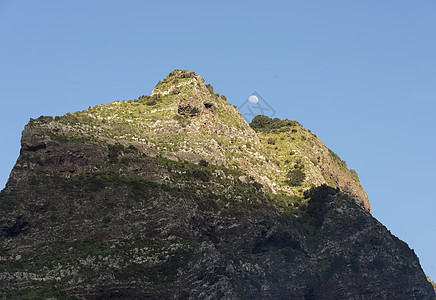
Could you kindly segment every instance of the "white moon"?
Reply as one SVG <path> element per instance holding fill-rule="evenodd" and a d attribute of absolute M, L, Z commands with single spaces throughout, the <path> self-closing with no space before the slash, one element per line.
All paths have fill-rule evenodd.
<path fill-rule="evenodd" d="M 250 96 L 249 96 L 248 100 L 250 101 L 248 102 L 254 103 L 258 103 L 258 101 L 259 101 L 257 96 L 253 95 L 252 95 Z"/>

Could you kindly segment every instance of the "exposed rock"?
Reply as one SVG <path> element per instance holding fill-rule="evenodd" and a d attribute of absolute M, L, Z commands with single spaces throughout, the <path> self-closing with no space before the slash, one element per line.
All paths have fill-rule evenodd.
<path fill-rule="evenodd" d="M 44 117 L 30 121 L 23 132 L 21 152 L 5 188 L 0 194 L 0 294 L 5 299 L 34 298 L 129 299 L 434 299 L 434 290 L 426 278 L 413 251 L 371 216 L 369 202 L 356 174 L 315 136 L 295 121 L 280 121 L 281 126 L 268 130 L 252 129 L 233 106 L 220 97 L 195 73 L 176 69 L 155 87 L 152 97 L 143 96 L 132 101 L 116 102 L 56 118 Z M 286 185 L 288 170 L 296 168 L 305 172 L 305 181 L 295 187 Z M 268 143 L 269 138 L 275 139 L 275 144 Z"/>

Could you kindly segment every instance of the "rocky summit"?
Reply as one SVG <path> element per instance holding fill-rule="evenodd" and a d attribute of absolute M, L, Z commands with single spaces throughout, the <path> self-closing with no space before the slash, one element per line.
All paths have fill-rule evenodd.
<path fill-rule="evenodd" d="M 435 299 L 434 289 L 422 270 L 417 257 L 407 244 L 394 236 L 371 215 L 369 201 L 356 173 L 316 136 L 296 121 L 257 116 L 248 124 L 237 109 L 194 72 L 175 70 L 157 84 L 151 95 L 127 101 L 117 101 L 58 117 L 43 116 L 29 121 L 22 134 L 20 155 L 0 196 L 0 294 L 3 299 L 334 299 Z"/>

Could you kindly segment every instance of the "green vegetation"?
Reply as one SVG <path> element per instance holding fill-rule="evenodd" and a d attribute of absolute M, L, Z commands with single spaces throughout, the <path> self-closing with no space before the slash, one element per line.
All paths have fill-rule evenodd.
<path fill-rule="evenodd" d="M 334 162 L 338 165 L 340 169 L 349 175 L 355 182 L 360 183 L 360 181 L 357 172 L 353 169 L 348 169 L 348 167 L 346 161 L 342 160 L 337 154 L 330 149 L 328 149 L 330 157 L 332 158 Z"/>
<path fill-rule="evenodd" d="M 214 93 L 214 89 L 212 85 L 210 84 L 206 84 L 206 87 L 211 95 L 217 98 L 221 98 L 221 99 L 226 101 L 227 99 L 226 97 L 222 95 L 221 94 L 221 97 L 219 93 Z"/>
<path fill-rule="evenodd" d="M 188 126 L 191 122 L 191 120 L 188 116 L 184 115 L 183 116 L 178 114 L 173 116 L 173 119 L 177 121 L 181 127 L 185 127 Z"/>
<path fill-rule="evenodd" d="M 97 156 L 86 157 L 91 163 L 78 171 L 65 168 L 56 169 L 39 148 L 24 151 L 18 161 L 26 171 L 25 183 L 30 189 L 26 197 L 44 217 L 32 224 L 31 233 L 50 228 L 43 240 L 35 242 L 32 249 L 16 249 L 22 257 L 17 258 L 5 250 L 0 259 L 0 268 L 6 272 L 26 272 L 43 276 L 65 270 L 90 282 L 98 282 L 104 274 L 121 284 L 134 281 L 141 285 L 161 289 L 171 285 L 182 273 L 184 277 L 199 264 L 200 256 L 215 255 L 205 243 L 200 246 L 206 253 L 198 253 L 199 244 L 210 239 L 233 265 L 249 270 L 247 263 L 263 267 L 267 276 L 280 286 L 286 277 L 287 264 L 310 260 L 311 276 L 315 273 L 323 281 L 332 281 L 345 270 L 359 271 L 361 254 L 381 246 L 382 241 L 375 239 L 367 240 L 368 248 L 357 245 L 346 245 L 336 253 L 329 253 L 321 258 L 309 259 L 323 237 L 333 235 L 332 223 L 346 234 L 366 229 L 370 220 L 363 215 L 352 216 L 342 213 L 355 206 L 342 206 L 342 201 L 353 201 L 337 190 L 326 185 L 313 188 L 314 182 L 323 182 L 322 177 L 332 186 L 337 186 L 333 175 L 342 177 L 344 173 L 328 173 L 331 166 L 334 172 L 345 171 L 356 175 L 337 155 L 297 122 L 257 115 L 249 125 L 259 134 L 254 135 L 231 106 L 207 84 L 211 97 L 193 72 L 175 70 L 156 86 L 153 96 L 141 96 L 137 99 L 95 106 L 85 111 L 54 118 L 42 116 L 29 122 L 29 126 L 38 126 L 36 133 L 51 138 L 47 151 L 52 150 L 53 141 L 65 143 L 95 143 L 99 145 L 60 145 L 66 149 L 96 147 Z M 30 280 L 28 285 L 6 292 L 7 298 L 66 298 L 58 292 L 68 285 L 73 276 L 61 274 L 62 279 Z M 194 104 L 208 110 L 199 120 L 178 114 L 179 103 L 188 103 L 191 96 L 202 99 Z M 235 284 L 242 291 L 262 291 L 263 280 L 239 272 Z M 0 193 L 0 209 L 12 211 L 29 203 L 5 191 Z M 242 250 L 223 247 L 226 239 L 235 233 L 240 237 L 259 240 Z M 74 230 L 80 240 L 46 243 L 62 230 L 66 237 Z M 366 263 L 370 269 L 385 268 L 383 256 Z M 198 226 L 193 235 L 186 234 L 185 226 Z M 348 247 L 355 247 L 354 256 L 340 256 L 351 251 Z M 280 270 L 272 270 L 275 266 L 270 262 L 281 261 Z M 314 297 L 314 290 L 309 287 L 306 297 Z M 199 238 L 198 242 L 190 240 L 189 236 Z M 74 226 L 63 228 L 70 221 Z M 184 158 L 199 162 L 180 161 Z M 260 182 L 273 184 L 264 187 Z"/>
<path fill-rule="evenodd" d="M 305 209 L 307 221 L 307 223 L 311 229 L 315 229 L 322 225 L 324 220 L 324 216 L 327 212 L 327 204 L 329 200 L 329 196 L 334 195 L 340 191 L 326 185 L 320 185 L 322 186 L 315 187 L 308 190 L 304 193 L 305 198 L 308 199 L 307 206 Z"/>
<path fill-rule="evenodd" d="M 187 70 L 175 69 L 177 70 L 172 71 L 168 76 L 169 78 L 173 77 L 180 78 L 192 78 L 196 76 L 197 74 L 194 72 L 190 72 Z"/>
<path fill-rule="evenodd" d="M 46 124 L 54 120 L 55 119 L 51 116 L 45 116 L 41 115 L 39 118 L 35 119 L 31 118 L 29 121 L 29 126 L 35 126 L 43 124 Z"/>
<path fill-rule="evenodd" d="M 344 168 L 347 168 L 347 166 L 346 162 L 341 159 L 337 154 L 330 149 L 328 149 L 329 153 L 329 154 L 337 164 Z"/>
<path fill-rule="evenodd" d="M 148 100 L 144 103 L 148 106 L 153 106 L 157 104 L 157 100 L 155 99 L 150 99 Z"/>
<path fill-rule="evenodd" d="M 210 84 L 206 84 L 206 88 L 207 88 L 211 95 L 216 95 L 214 93 L 214 89 L 212 85 Z"/>
<path fill-rule="evenodd" d="M 77 142 L 81 143 L 92 142 L 101 143 L 120 140 L 127 142 L 142 142 L 146 141 L 159 145 L 157 150 L 172 151 L 179 151 L 184 140 L 188 139 L 195 144 L 198 139 L 210 139 L 210 134 L 201 137 L 185 134 L 183 131 L 190 131 L 186 127 L 193 121 L 189 118 L 175 113 L 173 107 L 183 99 L 195 98 L 200 96 L 194 93 L 197 89 L 192 85 L 196 82 L 202 85 L 201 78 L 194 73 L 183 70 L 174 70 L 165 79 L 157 84 L 153 96 L 143 95 L 134 100 L 120 101 L 90 107 L 86 110 L 55 117 L 55 118 L 42 116 L 35 120 L 30 120 L 28 126 L 44 126 L 53 121 L 58 123 L 56 131 L 47 130 L 47 135 L 60 142 Z M 218 103 L 213 103 L 213 109 L 226 124 L 241 130 L 242 118 L 236 119 L 230 104 L 224 101 L 225 97 L 223 95 Z M 169 138 L 167 129 L 173 127 L 172 120 L 177 120 L 180 127 L 184 129 L 180 132 L 174 132 Z M 218 101 L 216 93 L 213 97 Z"/>
<path fill-rule="evenodd" d="M 284 221 L 288 221 L 296 216 L 304 216 L 305 212 L 304 210 L 307 204 L 307 200 L 301 197 L 295 196 L 291 196 L 282 192 L 277 194 L 267 194 L 270 200 L 277 208 L 282 214 Z"/>
<path fill-rule="evenodd" d="M 191 80 L 198 75 L 194 72 L 190 72 L 186 70 L 174 70 L 165 78 L 161 81 L 158 82 L 154 90 L 154 93 L 160 93 L 169 92 L 173 95 L 177 95 L 180 91 L 175 89 L 171 90 L 170 89 L 174 87 L 187 82 Z"/>
<path fill-rule="evenodd" d="M 304 128 L 296 121 L 282 120 L 262 115 L 258 115 L 252 121 L 250 125 L 258 134 L 262 142 L 262 153 L 279 168 L 279 172 L 273 174 L 269 174 L 268 178 L 280 184 L 280 187 L 291 188 L 293 193 L 302 196 L 302 192 L 310 187 L 310 182 L 306 182 L 303 174 L 309 174 L 318 178 L 333 187 L 344 186 L 349 179 L 351 179 L 353 191 L 361 189 L 360 182 L 356 172 L 348 169 L 346 162 L 340 159 L 339 156 L 325 146 L 311 131 Z M 301 169 L 301 171 L 290 170 L 290 168 L 295 169 Z"/>
<path fill-rule="evenodd" d="M 236 115 L 234 110 L 229 103 L 222 101 L 225 97 L 217 95 L 210 84 L 205 85 L 214 99 L 203 103 L 212 105 L 215 116 L 222 122 L 224 126 L 218 126 L 214 133 L 208 130 L 210 120 L 198 127 L 196 121 L 187 116 L 183 116 L 178 113 L 178 105 L 183 101 L 200 97 L 204 91 L 203 81 L 195 73 L 184 70 L 175 70 L 157 84 L 152 96 L 143 95 L 134 100 L 114 102 L 91 107 L 87 110 L 59 117 L 41 117 L 29 123 L 29 127 L 39 123 L 43 128 L 47 122 L 57 122 L 59 128 L 56 132 L 49 130 L 41 130 L 41 134 L 49 136 L 54 140 L 66 143 L 95 143 L 109 147 L 118 141 L 124 144 L 137 142 L 151 148 L 159 155 L 187 151 L 194 153 L 204 152 L 208 160 L 212 161 L 207 149 L 211 148 L 223 154 L 224 164 L 230 168 L 241 169 L 241 161 L 247 160 L 252 167 L 252 174 L 274 182 L 280 190 L 302 196 L 303 191 L 310 188 L 310 182 L 305 182 L 306 175 L 321 176 L 332 186 L 337 186 L 334 180 L 317 165 L 322 161 L 314 155 L 314 151 L 323 151 L 325 146 L 309 131 L 305 129 L 296 121 L 286 120 L 260 115 L 255 117 L 250 125 L 257 132 L 262 143 L 259 147 L 250 136 L 240 135 L 229 137 L 226 132 L 246 131 L 246 125 L 241 117 Z M 186 170 L 176 176 L 205 183 L 210 181 L 211 175 L 204 170 Z M 112 164 L 122 164 L 121 169 L 138 159 L 131 157 L 124 150 L 117 154 L 111 153 L 105 162 Z M 357 174 L 353 171 L 349 171 L 337 155 L 329 154 L 358 184 Z M 39 156 L 28 158 L 39 165 Z M 223 162 L 218 155 L 217 161 Z M 194 128 L 199 134 L 193 134 Z M 215 148 L 217 142 L 219 147 Z"/>
<path fill-rule="evenodd" d="M 287 174 L 287 179 L 286 183 L 290 186 L 292 187 L 299 186 L 302 184 L 305 179 L 306 175 L 304 171 L 302 169 L 298 168 L 294 169 L 291 169 Z"/>
<path fill-rule="evenodd" d="M 274 132 L 272 131 L 277 132 L 277 131 L 282 132 L 289 131 L 291 127 L 298 126 L 302 126 L 296 121 L 292 121 L 287 119 L 283 120 L 276 118 L 273 119 L 267 116 L 261 115 L 256 115 L 252 120 L 250 124 L 249 124 L 255 131 L 265 133 Z"/>
<path fill-rule="evenodd" d="M 50 298 L 65 299 L 66 295 L 60 291 L 60 286 L 65 287 L 72 277 L 68 276 L 55 280 L 60 268 L 69 272 L 73 270 L 81 277 L 90 282 L 104 274 L 110 274 L 120 281 L 124 282 L 132 279 L 151 282 L 157 285 L 174 282 L 177 278 L 177 270 L 185 266 L 193 259 L 199 246 L 197 242 L 191 239 L 183 238 L 175 238 L 171 240 L 152 238 L 133 237 L 125 240 L 101 241 L 97 240 L 65 242 L 61 243 L 41 244 L 31 252 L 21 252 L 21 260 L 9 259 L 0 261 L 0 268 L 5 272 L 27 272 L 39 274 L 43 277 L 47 274 L 52 275 L 49 281 L 33 280 L 30 287 L 8 289 L 6 285 L 2 289 L 8 299 L 15 299 L 18 295 L 20 299 L 45 299 Z M 153 263 L 141 262 L 129 262 L 142 255 L 155 258 Z M 114 262 L 119 262 L 119 269 L 112 268 L 104 259 L 109 259 Z"/>
<path fill-rule="evenodd" d="M 221 211 L 223 216 L 242 217 L 248 214 L 260 215 L 266 212 L 275 210 L 275 203 L 272 197 L 261 192 L 262 186 L 247 174 L 238 169 L 231 169 L 215 165 L 202 161 L 198 164 L 173 161 L 159 156 L 152 158 L 144 156 L 133 147 L 124 147 L 120 145 L 108 145 L 108 167 L 116 171 L 95 172 L 91 173 L 65 176 L 56 172 L 38 171 L 28 179 L 32 187 L 32 191 L 36 194 L 42 194 L 47 186 L 51 186 L 52 190 L 68 198 L 65 203 L 73 206 L 78 204 L 76 199 L 96 201 L 100 194 L 108 188 L 115 191 L 121 191 L 127 198 L 121 202 L 107 201 L 100 204 L 109 209 L 122 205 L 128 207 L 143 203 L 156 196 L 162 197 L 170 201 L 183 197 L 198 204 L 199 209 L 216 212 Z M 167 171 L 171 182 L 185 183 L 180 187 L 176 187 L 139 178 L 128 172 L 130 163 L 150 166 L 151 169 L 161 168 Z M 0 195 L 1 204 L 6 207 L 13 207 L 17 202 L 4 193 Z M 57 217 L 52 219 L 54 223 L 59 222 L 68 217 L 68 205 L 63 212 L 58 211 Z M 123 159 L 127 153 L 138 154 L 127 160 Z M 239 180 L 240 176 L 245 176 L 247 182 Z M 112 222 L 110 218 L 103 220 L 105 224 Z M 223 195 L 222 186 L 228 187 Z M 295 209 L 299 205 L 295 205 L 289 208 Z M 298 201 L 293 197 L 292 202 Z"/>
<path fill-rule="evenodd" d="M 191 172 L 192 176 L 205 182 L 209 181 L 211 176 L 210 172 L 206 170 L 195 170 Z"/>

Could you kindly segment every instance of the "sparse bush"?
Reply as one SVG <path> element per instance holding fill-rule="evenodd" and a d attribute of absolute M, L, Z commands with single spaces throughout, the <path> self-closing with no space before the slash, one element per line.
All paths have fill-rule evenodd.
<path fill-rule="evenodd" d="M 108 155 L 109 159 L 111 162 L 115 162 L 120 154 L 123 152 L 124 148 L 125 147 L 119 144 L 114 144 L 116 145 L 109 144 L 108 147 Z"/>
<path fill-rule="evenodd" d="M 128 147 L 128 149 L 132 151 L 134 153 L 138 152 L 138 150 L 134 145 L 130 144 Z"/>
<path fill-rule="evenodd" d="M 214 95 L 214 89 L 212 85 L 210 84 L 206 84 L 206 88 L 207 88 L 211 95 Z"/>
<path fill-rule="evenodd" d="M 294 168 L 297 169 L 303 169 L 304 167 L 304 163 L 303 165 L 300 161 L 300 163 L 295 164 Z"/>
<path fill-rule="evenodd" d="M 293 169 L 288 172 L 287 177 L 288 180 L 286 182 L 288 185 L 293 187 L 301 185 L 301 184 L 305 179 L 306 175 L 304 171 L 301 169 Z"/>
<path fill-rule="evenodd" d="M 210 181 L 209 180 L 211 175 L 209 171 L 205 170 L 195 170 L 191 173 L 193 177 L 199 179 L 204 182 Z"/>
<path fill-rule="evenodd" d="M 225 101 L 227 101 L 227 97 L 223 95 L 221 95 L 220 98 Z"/>
<path fill-rule="evenodd" d="M 172 77 L 176 76 L 180 78 L 191 78 L 195 77 L 196 73 L 194 72 L 190 72 L 186 70 L 182 70 L 178 69 L 176 70 L 175 70 L 170 73 L 169 73 L 168 77 Z"/>
<path fill-rule="evenodd" d="M 328 149 L 330 157 L 337 163 L 341 166 L 345 168 L 347 168 L 347 163 L 340 158 L 337 154 L 330 149 Z"/>
<path fill-rule="evenodd" d="M 50 116 L 45 116 L 41 115 L 39 118 L 35 119 L 30 118 L 29 125 L 31 125 L 31 126 L 37 123 L 43 124 L 48 123 L 54 120 L 54 118 Z"/>
<path fill-rule="evenodd" d="M 153 106 L 157 104 L 157 101 L 154 99 L 152 99 L 147 101 L 144 103 L 148 106 Z"/>
<path fill-rule="evenodd" d="M 183 78 L 192 78 L 196 75 L 195 74 L 194 72 L 184 72 L 186 73 L 182 73 L 180 77 Z"/>
<path fill-rule="evenodd" d="M 255 180 L 252 184 L 255 189 L 258 190 L 262 190 L 263 187 L 264 186 L 256 181 Z"/>
<path fill-rule="evenodd" d="M 297 169 L 303 169 L 304 167 L 304 165 L 301 159 L 302 158 L 298 158 L 295 163 L 294 168 Z"/>
<path fill-rule="evenodd" d="M 174 120 L 178 121 L 178 123 L 181 127 L 185 127 L 189 125 L 191 122 L 191 120 L 186 116 L 178 115 L 174 115 L 173 118 Z"/>
<path fill-rule="evenodd" d="M 206 109 L 214 111 L 215 109 L 215 105 L 214 107 L 213 103 L 204 103 L 204 106 Z"/>
<path fill-rule="evenodd" d="M 276 141 L 276 139 L 272 138 L 268 138 L 267 143 L 271 145 L 275 145 Z"/>
<path fill-rule="evenodd" d="M 200 160 L 199 163 L 200 166 L 206 167 L 210 164 L 208 162 L 204 160 Z"/>

